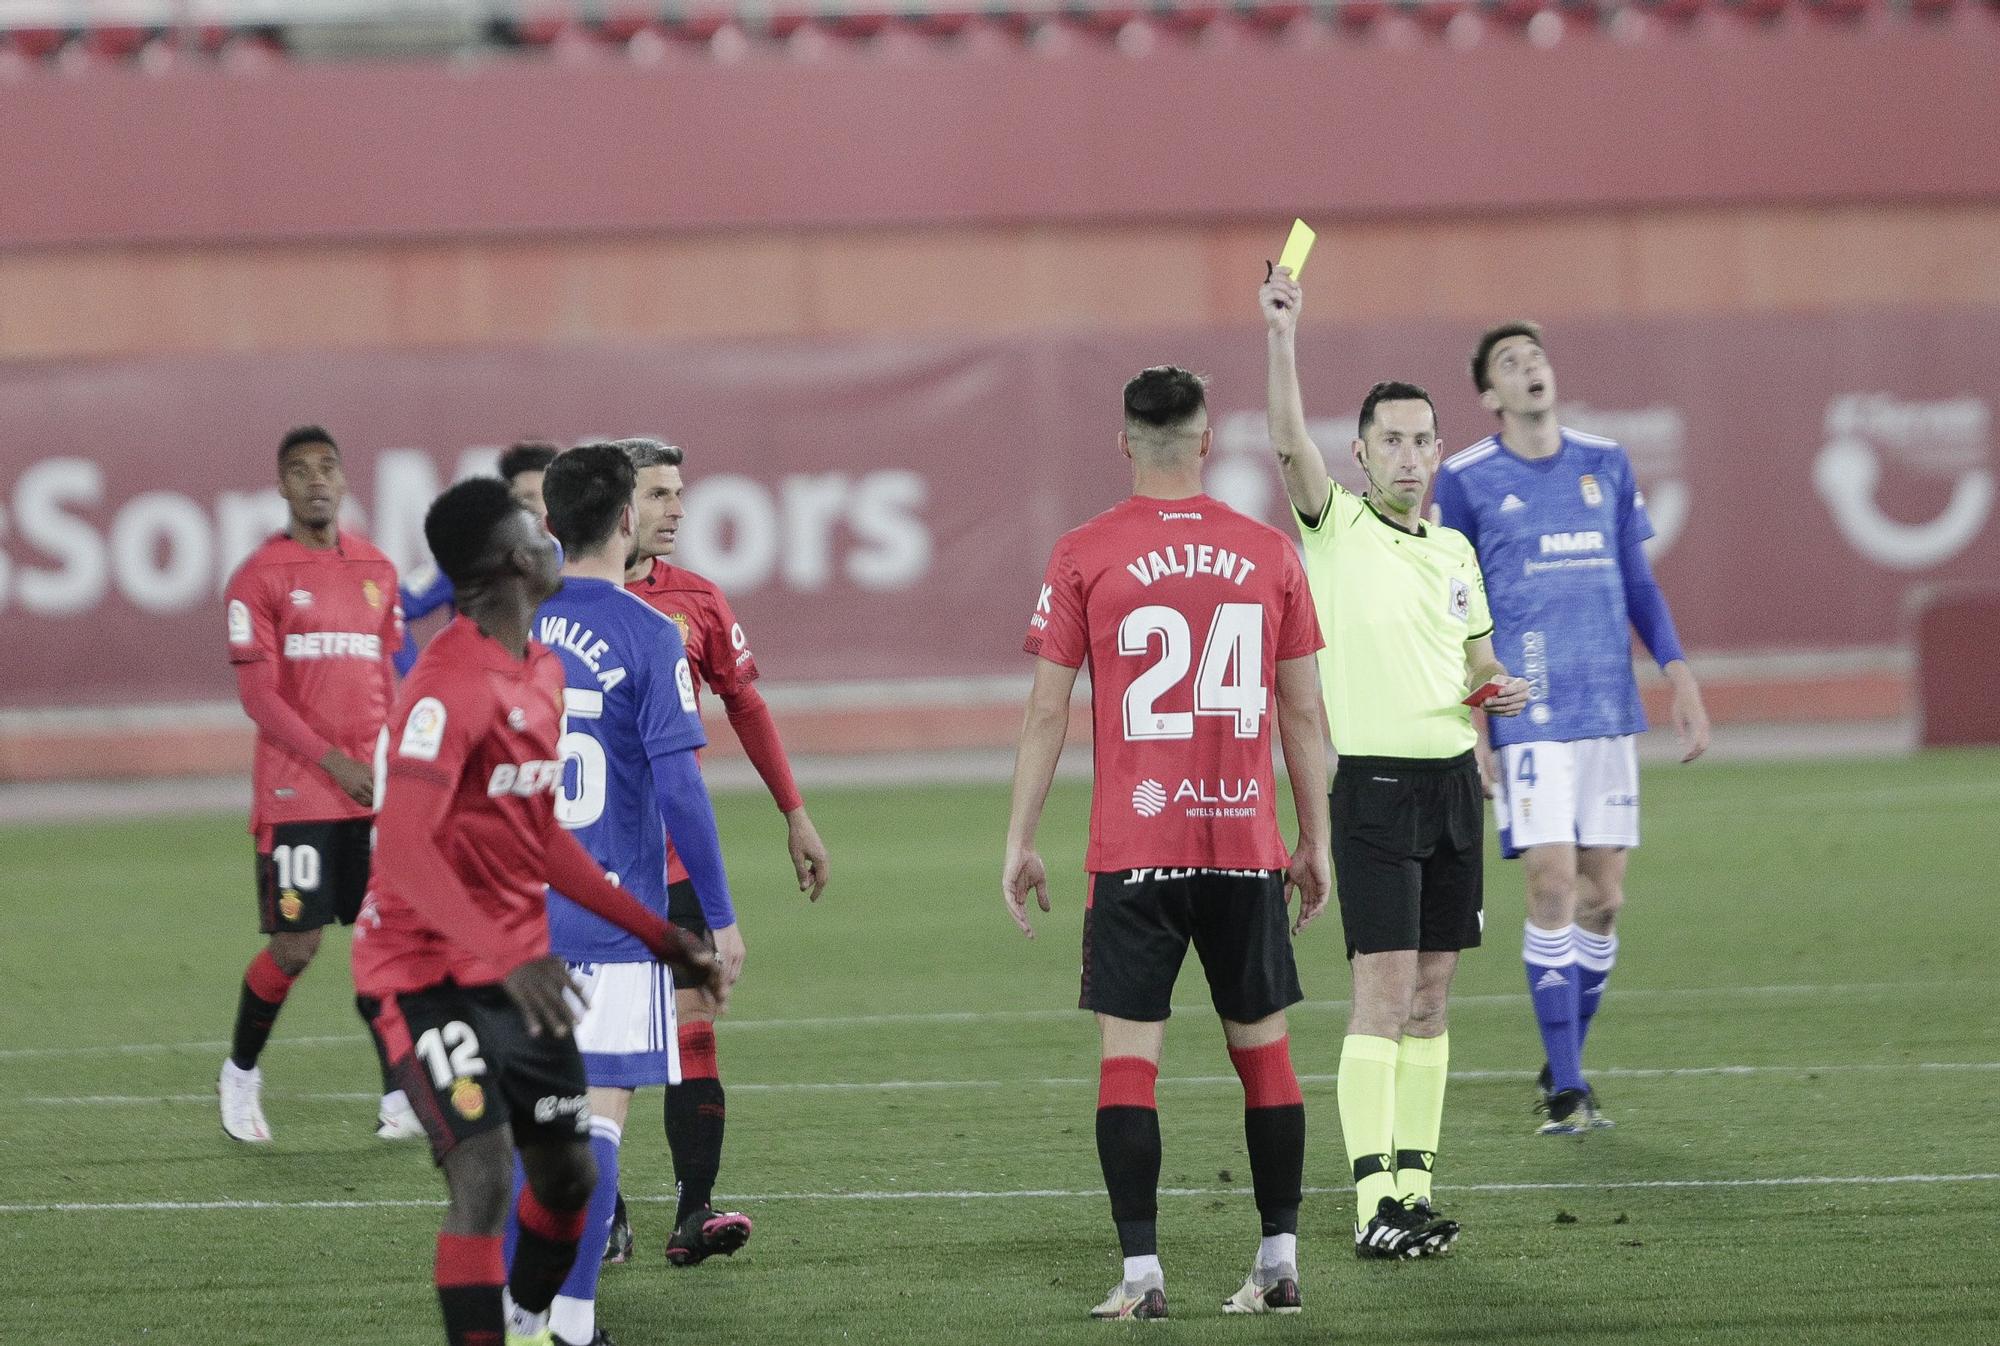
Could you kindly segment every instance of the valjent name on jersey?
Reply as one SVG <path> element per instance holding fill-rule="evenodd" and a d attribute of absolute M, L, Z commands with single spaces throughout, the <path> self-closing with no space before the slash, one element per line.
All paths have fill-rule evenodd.
<path fill-rule="evenodd" d="M 1189 578 L 1204 575 L 1218 576 L 1241 586 L 1257 567 L 1254 562 L 1227 549 L 1205 544 L 1188 543 L 1149 551 L 1124 567 L 1143 585 L 1150 586 L 1154 581 L 1170 576 Z"/>

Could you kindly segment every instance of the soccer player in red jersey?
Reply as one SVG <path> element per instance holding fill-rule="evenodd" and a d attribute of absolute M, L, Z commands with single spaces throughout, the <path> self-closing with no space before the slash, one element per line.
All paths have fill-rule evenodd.
<path fill-rule="evenodd" d="M 533 611 L 560 583 L 554 542 L 496 478 L 474 478 L 446 490 L 426 516 L 426 537 L 439 566 L 454 584 L 461 615 L 427 646 L 402 691 L 390 727 L 378 837 L 379 865 L 356 932 L 354 978 L 378 1041 L 410 1096 L 446 1177 L 450 1197 L 434 1269 L 449 1344 L 500 1346 L 504 1330 L 526 1342 L 548 1343 L 546 1313 L 575 1256 L 595 1175 L 583 1061 L 572 1036 L 575 984 L 549 947 L 545 884 L 641 939 L 651 952 L 719 1001 L 725 989 L 713 957 L 612 882 L 553 814 L 563 764 L 558 742 L 565 678 L 557 656 L 528 638 Z M 515 1149 L 528 1181 L 516 1208 L 521 1233 L 510 1269 L 500 1254 Z"/>
<path fill-rule="evenodd" d="M 1096 1011 L 1102 1036 L 1096 1140 L 1124 1260 L 1124 1279 L 1092 1313 L 1093 1318 L 1160 1318 L 1168 1315 L 1155 1232 L 1161 1144 L 1154 1092 L 1173 986 L 1190 942 L 1200 957 L 1245 1096 L 1245 1133 L 1263 1236 L 1248 1280 L 1223 1306 L 1230 1313 L 1297 1313 L 1301 1307 L 1296 1241 L 1304 1150 L 1303 1100 L 1290 1058 L 1285 1009 L 1302 998 L 1287 929 L 1287 888 L 1301 895 L 1294 934 L 1323 909 L 1331 885 L 1324 743 L 1314 656 L 1323 644 L 1300 562 L 1288 538 L 1202 494 L 1201 464 L 1212 446 L 1202 380 L 1180 368 L 1146 369 L 1125 386 L 1121 447 L 1134 466 L 1134 496 L 1062 537 L 1050 560 L 1024 647 L 1038 658 L 1017 758 L 1002 888 L 1011 917 L 1032 938 L 1026 907 L 1030 893 L 1049 911 L 1048 877 L 1033 840 L 1067 730 L 1076 671 L 1087 662 L 1092 671 L 1095 756 L 1080 1006 Z M 1297 807 L 1298 845 L 1288 856 L 1277 824 L 1270 727 L 1274 711 Z"/>
<path fill-rule="evenodd" d="M 403 639 L 396 571 L 381 551 L 337 523 L 345 486 L 339 449 L 325 429 L 307 425 L 288 432 L 278 449 L 279 486 L 291 514 L 286 528 L 265 541 L 235 572 L 226 588 L 227 646 L 243 707 L 256 726 L 250 829 L 255 837 L 260 930 L 270 938 L 244 973 L 230 1053 L 218 1078 L 222 1128 L 239 1142 L 268 1143 L 272 1136 L 261 1107 L 260 1056 L 291 987 L 316 955 L 325 925 L 353 923 L 368 886 L 374 791 L 371 764 L 393 696 L 392 655 Z M 394 1137 L 409 1112 L 386 1080 L 378 1133 Z"/>
<path fill-rule="evenodd" d="M 626 586 L 679 626 L 698 687 L 712 688 L 722 701 L 731 725 L 788 824 L 788 848 L 800 889 L 816 902 L 829 880 L 829 857 L 801 797 L 770 709 L 753 684 L 759 673 L 743 629 L 718 585 L 670 562 L 683 514 L 682 448 L 647 438 L 614 441 L 630 455 L 637 475 L 635 499 L 637 531 Z M 726 1106 L 716 1058 L 713 1016 L 697 994 L 677 990 L 677 1034 L 683 1079 L 666 1090 L 665 1125 L 678 1185 L 678 1208 L 666 1255 L 674 1266 L 694 1266 L 713 1254 L 733 1252 L 747 1236 L 749 1224 L 738 1212 L 713 1212 L 711 1203 L 724 1138 Z M 732 911 L 704 911 L 678 855 L 669 848 L 669 916 L 679 927 L 707 938 L 733 983 L 742 970 L 746 949 Z M 608 1260 L 625 1261 L 634 1240 L 621 1198 L 606 1255 Z"/>

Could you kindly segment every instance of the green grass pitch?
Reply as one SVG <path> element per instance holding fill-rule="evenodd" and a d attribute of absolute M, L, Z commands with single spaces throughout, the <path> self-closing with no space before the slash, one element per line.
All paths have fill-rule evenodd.
<path fill-rule="evenodd" d="M 1143 1329 L 1150 1340 L 1729 1343 L 1995 1339 L 2000 1283 L 1989 1246 L 2000 1219 L 1999 753 L 1804 765 L 1707 764 L 1646 774 L 1646 845 L 1634 858 L 1622 956 L 1588 1058 L 1617 1129 L 1576 1142 L 1531 1135 L 1529 1072 L 1540 1062 L 1519 961 L 1520 874 L 1495 862 L 1488 879 L 1488 948 L 1469 955 L 1459 979 L 1439 1195 L 1468 1231 L 1452 1259 L 1409 1265 L 1355 1263 L 1333 1085 L 1346 979 L 1335 915 L 1305 933 L 1292 1041 L 1310 1109 L 1302 1319 L 1221 1320 L 1218 1307 L 1246 1271 L 1256 1236 L 1235 1085 L 1197 972 L 1185 971 L 1163 1071 L 1163 1253 L 1175 1321 Z M 622 1342 L 1099 1342 L 1135 1328 L 1084 1321 L 1118 1271 L 1093 1149 L 1094 1027 L 1075 1003 L 1085 791 L 1065 784 L 1052 797 L 1042 838 L 1058 901 L 1032 944 L 1013 932 L 996 895 L 1006 804 L 1001 786 L 814 791 L 811 804 L 834 855 L 835 885 L 816 909 L 791 890 L 778 817 L 759 795 L 719 801 L 751 957 L 720 1047 L 731 1112 L 720 1198 L 755 1215 L 757 1236 L 736 1259 L 676 1273 L 661 1258 L 672 1192 L 656 1091 L 637 1100 L 624 1151 L 641 1252 L 604 1276 L 599 1320 Z M 373 1141 L 373 1060 L 351 1009 L 343 936 L 299 984 L 264 1062 L 275 1145 L 252 1151 L 221 1136 L 211 1095 L 241 968 L 255 947 L 249 844 L 237 819 L 0 828 L 0 1285 L 0 1342 L 373 1345 L 441 1340 L 428 1272 L 442 1186 L 423 1149 Z"/>

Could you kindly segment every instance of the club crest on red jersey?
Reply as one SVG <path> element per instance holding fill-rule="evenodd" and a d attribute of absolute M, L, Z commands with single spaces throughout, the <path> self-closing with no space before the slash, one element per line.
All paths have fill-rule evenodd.
<path fill-rule="evenodd" d="M 690 639 L 691 623 L 687 614 L 676 612 L 667 614 L 669 619 L 676 627 L 684 644 Z"/>
<path fill-rule="evenodd" d="M 361 588 L 364 599 L 371 609 L 379 610 L 382 604 L 383 596 L 381 588 L 373 579 L 362 581 Z"/>

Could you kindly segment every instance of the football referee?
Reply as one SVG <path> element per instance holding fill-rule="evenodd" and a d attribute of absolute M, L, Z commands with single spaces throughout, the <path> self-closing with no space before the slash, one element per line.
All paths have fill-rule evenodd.
<path fill-rule="evenodd" d="M 1320 655 L 1321 687 L 1338 762 L 1330 793 L 1333 864 L 1353 978 L 1352 1010 L 1339 1068 L 1338 1109 L 1357 1190 L 1356 1256 L 1402 1258 L 1443 1253 L 1457 1236 L 1458 1224 L 1437 1215 L 1430 1200 L 1448 1066 L 1447 997 L 1460 950 L 1479 945 L 1482 925 L 1483 795 L 1467 698 L 1477 688 L 1489 714 L 1517 715 L 1528 702 L 1529 683 L 1510 676 L 1494 655 L 1484 584 L 1473 547 L 1460 532 L 1422 521 L 1422 505 L 1440 460 L 1435 408 L 1424 389 L 1404 382 L 1375 383 L 1362 404 L 1352 451 L 1370 485 L 1361 499 L 1335 485 L 1304 421 L 1294 342 L 1303 292 L 1286 270 L 1277 270 L 1259 292 L 1268 330 L 1268 417 L 1271 437 L 1302 538 L 1305 568 L 1326 643 Z"/>

